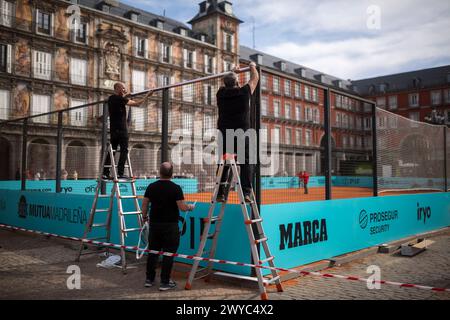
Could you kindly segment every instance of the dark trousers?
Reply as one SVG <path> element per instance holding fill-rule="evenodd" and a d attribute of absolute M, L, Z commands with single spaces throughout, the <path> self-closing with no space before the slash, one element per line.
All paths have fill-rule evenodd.
<path fill-rule="evenodd" d="M 245 159 L 244 163 L 240 163 L 240 179 L 242 187 L 244 194 L 249 194 L 251 190 L 252 186 L 253 169 L 253 165 L 249 164 L 249 142 L 247 138 L 245 141 L 245 152 L 244 159 Z M 237 154 L 238 150 L 238 137 L 234 137 L 234 148 L 227 149 L 227 144 L 226 129 L 219 129 L 222 135 L 223 140 L 223 144 L 222 149 L 223 155 L 227 153 L 233 154 Z M 226 182 L 228 175 L 229 167 L 224 167 L 224 169 L 221 182 Z M 225 191 L 222 185 L 219 190 L 219 194 Z M 238 154 L 237 160 L 243 156 Z"/>
<path fill-rule="evenodd" d="M 128 153 L 128 132 L 125 130 L 115 130 L 111 129 L 110 140 L 113 150 L 117 150 L 117 147 L 120 146 L 120 156 L 119 161 L 117 165 L 117 175 L 124 175 L 124 169 Z M 110 165 L 111 161 L 109 153 L 106 158 L 105 165 Z M 110 171 L 109 168 L 104 168 L 103 173 L 105 175 L 109 175 Z"/>
<path fill-rule="evenodd" d="M 149 233 L 149 249 L 151 250 L 175 253 L 178 249 L 180 238 L 180 234 L 178 226 L 178 223 L 156 223 L 150 224 Z M 163 256 L 162 260 L 161 283 L 169 283 L 171 273 L 173 264 L 173 257 Z M 147 278 L 154 282 L 156 274 L 156 267 L 159 255 L 149 253 L 147 263 Z"/>

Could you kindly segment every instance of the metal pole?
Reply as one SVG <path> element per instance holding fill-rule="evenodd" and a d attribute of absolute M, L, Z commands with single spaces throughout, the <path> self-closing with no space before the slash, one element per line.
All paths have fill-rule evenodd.
<path fill-rule="evenodd" d="M 23 122 L 22 146 L 22 159 L 21 168 L 22 172 L 21 181 L 21 189 L 22 191 L 26 190 L 26 182 L 27 176 L 26 172 L 27 168 L 27 140 L 28 136 L 27 135 L 28 123 L 28 119 L 24 119 Z"/>
<path fill-rule="evenodd" d="M 101 138 L 102 136 L 101 143 L 101 148 L 100 163 L 102 162 L 103 156 L 106 150 L 107 140 L 107 133 L 108 107 L 108 103 L 104 102 L 106 103 L 103 103 L 102 120 L 102 133 Z M 101 189 L 100 191 L 102 195 L 106 195 L 106 182 L 102 180 L 101 185 Z M 111 162 L 112 164 L 112 160 L 111 158 Z M 103 170 L 103 168 L 100 169 Z"/>
<path fill-rule="evenodd" d="M 331 110 L 330 106 L 331 100 L 331 96 L 330 91 L 325 89 L 324 92 L 324 119 L 325 141 L 325 200 L 332 200 L 332 192 L 331 188 L 332 176 L 331 172 L 332 170 L 332 160 L 331 125 Z"/>
<path fill-rule="evenodd" d="M 444 184 L 445 192 L 448 192 L 448 183 L 447 178 L 448 180 L 447 171 L 447 126 L 444 126 L 443 130 L 444 134 L 444 150 L 443 148 L 444 154 Z"/>
<path fill-rule="evenodd" d="M 61 177 L 62 151 L 63 129 L 62 125 L 63 120 L 63 116 L 62 112 L 59 112 L 58 115 L 57 139 L 56 152 L 56 193 L 61 193 Z"/>
<path fill-rule="evenodd" d="M 377 150 L 377 126 L 376 111 L 376 107 L 375 103 L 372 103 L 372 156 L 373 178 L 373 196 L 376 197 L 378 196 L 378 169 L 377 165 L 378 161 Z"/>
<path fill-rule="evenodd" d="M 262 192 L 261 194 L 261 177 L 260 154 L 260 140 L 261 118 L 261 86 L 259 81 L 255 90 L 254 95 L 254 127 L 253 127 L 256 131 L 257 141 L 256 148 L 257 156 L 256 154 L 255 176 L 255 195 L 257 203 L 258 209 L 261 213 Z M 258 65 L 257 70 L 259 75 L 261 78 L 261 67 Z"/>
<path fill-rule="evenodd" d="M 161 148 L 161 163 L 164 162 L 168 161 L 168 138 L 169 110 L 169 89 L 164 89 L 163 91 L 162 104 L 162 127 Z"/>

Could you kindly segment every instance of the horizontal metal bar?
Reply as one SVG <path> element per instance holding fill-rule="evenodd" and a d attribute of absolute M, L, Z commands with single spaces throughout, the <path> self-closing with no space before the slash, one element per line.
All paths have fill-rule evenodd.
<path fill-rule="evenodd" d="M 124 97 L 130 98 L 128 97 L 133 97 L 145 94 L 151 91 L 155 92 L 178 87 L 191 84 L 223 77 L 231 72 L 225 72 L 217 74 L 203 77 L 202 77 L 170 85 L 159 87 L 138 92 L 129 94 Z M 36 118 L 50 115 L 55 114 L 61 112 L 67 112 L 99 104 L 105 103 L 109 100 L 101 100 L 99 101 L 93 102 L 78 106 L 67 108 L 63 110 L 58 110 L 30 116 L 19 118 L 1 121 L 0 125 L 7 123 L 21 121 L 27 119 Z M 248 72 L 251 69 L 248 67 L 239 70 L 238 73 Z"/>

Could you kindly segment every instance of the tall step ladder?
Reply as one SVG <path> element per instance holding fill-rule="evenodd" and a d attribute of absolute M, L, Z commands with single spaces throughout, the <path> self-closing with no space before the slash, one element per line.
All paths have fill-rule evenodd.
<path fill-rule="evenodd" d="M 103 156 L 99 172 L 95 194 L 89 218 L 84 232 L 83 239 L 110 242 L 111 232 L 111 226 L 114 197 L 117 201 L 118 219 L 120 231 L 119 237 L 121 246 L 121 265 L 123 273 L 126 273 L 127 266 L 126 257 L 126 252 L 124 248 L 126 238 L 130 232 L 139 232 L 143 225 L 141 210 L 139 205 L 133 173 L 129 153 L 127 156 L 125 167 L 128 171 L 129 175 L 129 179 L 119 179 L 117 173 L 117 165 L 114 157 L 116 150 L 113 150 L 112 145 L 108 144 Z M 85 243 L 82 241 L 80 247 L 76 261 L 80 260 L 81 255 L 101 253 L 101 250 L 84 252 Z M 127 228 L 126 217 L 132 215 L 136 216 L 138 227 L 132 228 Z M 134 211 L 124 212 L 122 200 L 132 200 L 134 204 Z M 130 184 L 132 195 L 126 196 L 121 194 L 120 184 Z M 109 198 L 109 206 L 106 208 L 98 208 L 98 202 L 99 198 Z M 94 238 L 88 238 L 89 234 L 96 229 L 101 229 L 105 235 Z M 102 185 L 112 183 L 111 194 L 102 194 Z M 110 168 L 110 179 L 103 179 L 103 168 Z M 94 222 L 97 215 L 103 216 L 102 223 Z M 105 165 L 108 154 L 111 160 L 109 165 Z M 109 252 L 109 248 L 106 248 L 102 251 Z"/>
<path fill-rule="evenodd" d="M 253 263 L 256 265 L 262 265 L 267 262 L 270 267 L 275 267 L 274 262 L 274 258 L 271 254 L 267 243 L 268 239 L 264 233 L 262 225 L 262 219 L 259 213 L 255 195 L 252 188 L 250 204 L 245 202 L 243 191 L 241 185 L 238 168 L 234 155 L 230 154 L 226 154 L 223 161 L 219 164 L 213 195 L 207 218 L 204 219 L 204 227 L 197 255 L 202 257 L 207 253 L 210 260 L 214 258 L 226 206 L 228 202 L 228 194 L 232 186 L 234 186 L 238 196 L 251 249 Z M 260 268 L 254 268 L 256 273 L 260 295 L 262 300 L 267 300 L 268 296 L 266 290 L 266 285 L 275 283 L 278 292 L 282 292 L 281 278 L 276 270 L 271 269 L 272 278 L 268 280 L 264 279 Z M 207 266 L 199 269 L 199 265 L 200 261 L 194 260 L 185 288 L 187 290 L 191 289 L 193 281 L 202 278 L 209 279 L 212 273 L 213 262 L 208 262 Z M 220 186 L 224 187 L 224 198 L 221 202 L 221 207 L 218 215 L 214 216 Z M 261 261 L 257 246 L 258 244 L 262 245 L 266 258 Z M 205 252 L 205 248 L 207 241 L 212 241 L 209 252 Z M 222 177 L 226 166 L 228 167 L 227 176 L 222 183 Z M 254 215 L 252 220 L 247 205 L 250 205 Z M 215 230 L 210 234 L 211 225 L 215 223 Z M 256 235 L 254 232 L 252 226 L 256 224 Z"/>

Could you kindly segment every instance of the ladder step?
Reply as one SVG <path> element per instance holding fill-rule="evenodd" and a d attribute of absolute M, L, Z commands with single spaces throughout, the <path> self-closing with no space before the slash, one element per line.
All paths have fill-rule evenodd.
<path fill-rule="evenodd" d="M 93 228 L 107 227 L 108 226 L 105 222 L 105 224 L 93 224 L 92 227 Z"/>
<path fill-rule="evenodd" d="M 269 280 L 264 281 L 265 284 L 271 284 L 281 279 L 281 278 L 279 275 Z"/>
<path fill-rule="evenodd" d="M 261 265 L 267 262 L 274 260 L 274 256 L 270 256 L 272 257 L 269 257 L 265 259 L 259 261 L 260 266 Z"/>
<path fill-rule="evenodd" d="M 139 231 L 142 229 L 140 228 L 131 228 L 129 229 L 125 229 L 121 231 L 125 233 L 130 232 Z"/>
<path fill-rule="evenodd" d="M 246 219 L 245 224 L 249 225 L 247 224 L 259 223 L 257 222 L 261 222 L 264 220 L 261 218 L 257 219 L 251 220 L 247 220 Z"/>
<path fill-rule="evenodd" d="M 211 218 L 211 222 L 221 221 L 219 220 L 221 220 L 219 216 L 216 216 Z M 206 223 L 210 222 L 209 221 L 209 218 L 203 218 L 203 222 Z"/>
<path fill-rule="evenodd" d="M 112 168 L 113 166 L 111 165 L 104 165 L 104 168 Z M 129 165 L 124 165 L 125 168 L 129 168 Z M 117 167 L 117 165 L 114 166 L 116 169 Z"/>
<path fill-rule="evenodd" d="M 96 209 L 95 212 L 98 213 L 105 212 L 109 212 L 110 211 L 109 208 L 107 209 Z"/>
<path fill-rule="evenodd" d="M 134 183 L 137 181 L 134 178 L 132 179 L 126 179 L 110 180 L 104 180 L 107 181 L 111 181 L 117 183 Z"/>
<path fill-rule="evenodd" d="M 255 244 L 258 244 L 262 242 L 266 241 L 269 239 L 266 237 L 263 238 L 255 240 Z"/>
<path fill-rule="evenodd" d="M 111 195 L 98 195 L 98 198 L 111 198 Z"/>
<path fill-rule="evenodd" d="M 211 234 L 208 234 L 207 239 L 213 239 L 216 233 L 215 232 Z"/>
<path fill-rule="evenodd" d="M 139 211 L 131 211 L 127 212 L 123 212 L 120 214 L 125 215 L 132 215 L 141 214 L 141 212 Z"/>
<path fill-rule="evenodd" d="M 120 199 L 135 199 L 138 197 L 136 196 L 132 195 L 134 196 L 120 196 Z"/>

